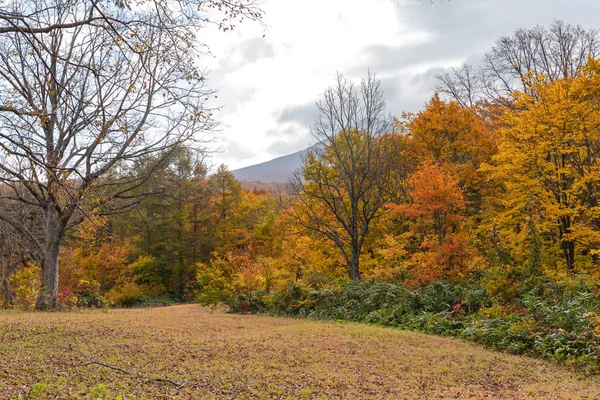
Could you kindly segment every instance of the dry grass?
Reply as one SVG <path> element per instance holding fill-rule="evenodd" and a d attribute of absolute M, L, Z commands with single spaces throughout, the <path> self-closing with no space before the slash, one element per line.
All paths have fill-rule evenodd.
<path fill-rule="evenodd" d="M 278 318 L 211 313 L 199 306 L 187 305 L 164 308 L 63 313 L 0 313 L 0 398 L 105 398 L 260 399 L 406 398 L 545 398 L 600 398 L 600 379 L 581 377 L 565 368 L 543 361 L 492 352 L 462 341 L 376 327 Z M 121 368 L 127 373 L 96 364 L 91 361 Z M 174 382 L 161 381 L 156 378 L 166 378 Z"/>

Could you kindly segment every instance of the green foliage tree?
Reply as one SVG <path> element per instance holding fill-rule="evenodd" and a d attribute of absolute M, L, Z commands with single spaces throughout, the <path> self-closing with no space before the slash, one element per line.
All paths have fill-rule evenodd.
<path fill-rule="evenodd" d="M 241 184 L 227 168 L 225 165 L 220 165 L 216 173 L 211 176 L 209 182 L 213 204 L 218 214 L 218 217 L 223 220 L 227 218 L 231 215 L 232 211 L 239 203 L 241 199 Z"/>
<path fill-rule="evenodd" d="M 155 195 L 143 199 L 120 223 L 128 225 L 121 228 L 130 232 L 134 238 L 135 248 L 139 256 L 150 257 L 152 261 L 144 263 L 137 271 L 139 276 L 145 276 L 144 283 L 162 287 L 164 291 L 184 298 L 186 294 L 186 287 L 193 283 L 195 278 L 194 266 L 201 258 L 196 244 L 196 240 L 202 240 L 198 227 L 198 209 L 209 205 L 207 186 L 205 178 L 206 169 L 202 166 L 202 160 L 198 158 L 190 148 L 178 147 L 164 157 L 152 157 L 137 167 L 141 169 L 154 169 L 152 176 L 140 190 L 145 191 L 152 190 Z"/>

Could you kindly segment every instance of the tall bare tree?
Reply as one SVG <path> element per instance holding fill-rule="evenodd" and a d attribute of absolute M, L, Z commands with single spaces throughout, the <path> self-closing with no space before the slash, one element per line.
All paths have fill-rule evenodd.
<path fill-rule="evenodd" d="M 375 76 L 370 73 L 357 87 L 339 74 L 336 84 L 326 90 L 321 101 L 317 103 L 319 114 L 312 131 L 316 143 L 306 157 L 302 170 L 296 172 L 290 183 L 290 188 L 297 201 L 291 212 L 301 226 L 332 241 L 340 251 L 346 262 L 349 276 L 353 280 L 361 280 L 359 263 L 362 248 L 372 222 L 389 198 L 393 150 L 391 146 L 394 141 L 387 139 L 393 132 L 393 120 L 386 112 L 383 90 Z"/>
<path fill-rule="evenodd" d="M 481 64 L 477 67 L 465 65 L 451 70 L 438 76 L 439 83 L 437 89 L 441 93 L 445 94 L 465 106 L 471 106 L 481 99 L 492 100 L 505 105 L 509 104 L 510 96 L 515 90 L 531 93 L 531 85 L 541 80 L 552 80 L 576 76 L 582 67 L 586 65 L 588 57 L 600 57 L 600 35 L 598 30 L 593 29 L 587 30 L 578 25 L 571 25 L 557 19 L 547 28 L 540 26 L 530 29 L 518 29 L 513 35 L 501 37 L 484 57 Z"/>
<path fill-rule="evenodd" d="M 210 0 L 139 1 L 77 0 L 15 1 L 0 5 L 0 171 L 1 199 L 24 203 L 41 210 L 44 221 L 42 239 L 32 233 L 28 226 L 0 208 L 0 218 L 34 245 L 42 256 L 42 285 L 36 308 L 51 308 L 55 306 L 58 284 L 59 248 L 68 228 L 89 217 L 115 199 L 132 200 L 153 170 L 139 176 L 128 172 L 135 159 L 152 154 L 166 156 L 181 143 L 199 138 L 199 134 L 214 127 L 211 112 L 206 102 L 212 92 L 205 87 L 202 71 L 196 65 L 198 55 L 195 31 L 206 19 L 206 7 L 220 7 L 236 18 L 260 16 L 253 3 L 241 0 L 222 1 Z M 227 17 L 219 22 L 224 29 L 230 29 L 232 21 Z"/>

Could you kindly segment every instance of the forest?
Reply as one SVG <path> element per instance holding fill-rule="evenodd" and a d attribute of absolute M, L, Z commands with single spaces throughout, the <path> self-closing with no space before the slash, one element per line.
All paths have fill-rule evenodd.
<path fill-rule="evenodd" d="M 86 39 L 77 43 L 65 35 L 16 34 L 2 37 L 0 76 L 0 304 L 3 308 L 68 310 L 198 303 L 209 307 L 224 303 L 232 312 L 284 315 L 362 322 L 469 339 L 502 350 L 567 362 L 589 372 L 600 372 L 600 58 L 599 32 L 556 21 L 550 26 L 519 30 L 496 41 L 479 65 L 467 65 L 439 74 L 436 91 L 421 111 L 387 110 L 380 80 L 371 71 L 359 82 L 339 75 L 315 106 L 319 112 L 313 126 L 314 142 L 301 167 L 282 190 L 245 189 L 225 165 L 209 170 L 210 161 L 191 137 L 213 124 L 203 99 L 210 95 L 201 72 L 179 58 L 189 44 L 186 30 L 163 36 L 151 23 L 130 28 L 127 46 L 112 40 L 111 31 L 88 24 L 73 28 Z M 260 18 L 253 9 L 243 10 L 251 18 Z M 151 48 L 161 59 L 144 56 Z"/>

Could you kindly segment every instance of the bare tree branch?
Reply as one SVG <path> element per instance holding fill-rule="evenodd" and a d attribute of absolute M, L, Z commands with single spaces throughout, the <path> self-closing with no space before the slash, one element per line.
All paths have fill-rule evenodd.
<path fill-rule="evenodd" d="M 571 25 L 557 19 L 547 28 L 537 26 L 532 29 L 519 29 L 511 36 L 501 37 L 484 57 L 481 64 L 476 68 L 466 65 L 460 68 L 454 68 L 445 73 L 438 75 L 438 84 L 436 90 L 465 106 L 473 106 L 478 100 L 490 100 L 506 106 L 511 106 L 511 94 L 516 91 L 531 93 L 530 86 L 541 80 L 553 80 L 576 76 L 587 61 L 588 57 L 597 58 L 600 54 L 600 31 L 594 29 L 586 30 L 578 25 Z"/>
<path fill-rule="evenodd" d="M 332 241 L 346 260 L 350 279 L 360 280 L 359 260 L 363 244 L 368 234 L 371 221 L 379 214 L 382 207 L 389 200 L 392 150 L 388 139 L 393 133 L 392 119 L 386 112 L 382 89 L 378 80 L 370 72 L 358 88 L 339 74 L 336 85 L 326 90 L 322 101 L 317 103 L 319 114 L 312 130 L 316 143 L 306 157 L 302 171 L 297 171 L 289 184 L 290 190 L 295 196 L 296 201 L 290 210 L 295 221 L 303 227 Z"/>

